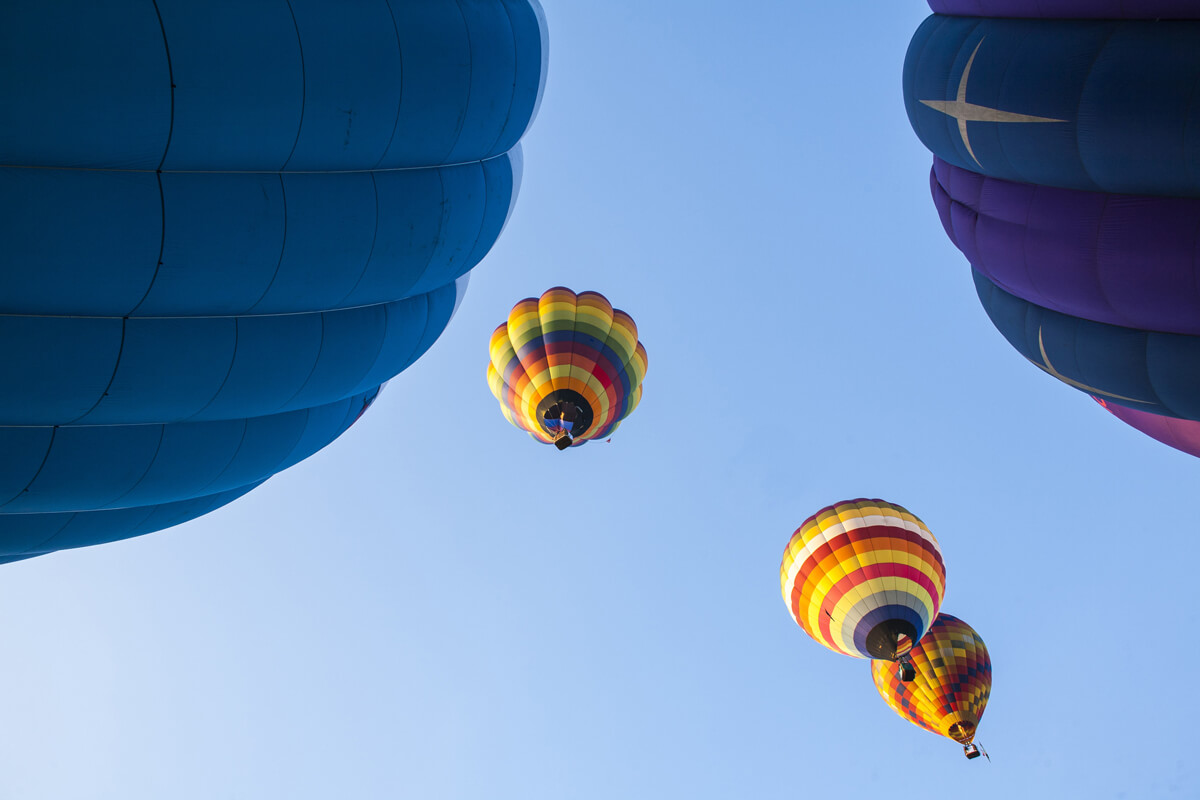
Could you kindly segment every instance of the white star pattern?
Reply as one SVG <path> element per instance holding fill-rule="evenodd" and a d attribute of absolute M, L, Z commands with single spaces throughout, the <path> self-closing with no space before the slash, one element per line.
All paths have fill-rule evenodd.
<path fill-rule="evenodd" d="M 963 142 L 975 163 L 982 167 L 972 148 L 968 135 L 967 122 L 972 121 L 1007 123 L 1045 123 L 1064 122 L 1068 120 L 1048 118 L 1009 112 L 967 102 L 966 97 L 967 85 L 973 62 L 983 42 L 982 38 L 969 58 L 959 83 L 956 99 L 952 101 L 920 100 L 922 104 L 956 119 Z"/>

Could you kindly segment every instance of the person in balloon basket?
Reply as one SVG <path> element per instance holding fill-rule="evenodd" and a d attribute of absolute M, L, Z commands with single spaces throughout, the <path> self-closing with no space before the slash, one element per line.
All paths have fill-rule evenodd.
<path fill-rule="evenodd" d="M 575 404 L 564 401 L 552 405 L 546 410 L 544 418 L 547 429 L 553 433 L 553 442 L 559 450 L 563 450 L 570 446 L 573 442 L 570 434 L 579 416 L 579 409 Z"/>

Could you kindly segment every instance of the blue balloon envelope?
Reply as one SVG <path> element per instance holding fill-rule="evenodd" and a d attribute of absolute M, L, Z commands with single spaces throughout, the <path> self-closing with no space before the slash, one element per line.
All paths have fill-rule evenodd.
<path fill-rule="evenodd" d="M 25 0 L 0 8 L 6 44 L 0 54 L 0 343 L 0 449 L 0 562 L 138 535 L 187 521 L 231 501 L 331 442 L 359 418 L 385 383 L 421 356 L 444 330 L 462 296 L 469 274 L 499 237 L 517 198 L 521 171 L 520 139 L 536 114 L 546 75 L 547 32 L 538 0 L 359 0 L 347 4 L 312 0 L 160 0 L 152 4 L 120 0 Z"/>
<path fill-rule="evenodd" d="M 1185 0 L 929 0 L 935 12 L 917 30 L 906 57 L 903 82 L 906 109 L 914 130 L 935 156 L 930 185 L 946 233 L 972 264 L 977 293 L 993 324 L 1025 358 L 1060 381 L 1100 399 L 1117 417 L 1166 442 L 1192 453 L 1187 431 L 1200 419 L 1200 83 L 1200 2 Z"/>

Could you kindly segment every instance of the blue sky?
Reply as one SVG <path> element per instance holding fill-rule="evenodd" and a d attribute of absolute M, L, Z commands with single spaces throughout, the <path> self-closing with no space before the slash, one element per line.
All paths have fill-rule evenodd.
<path fill-rule="evenodd" d="M 0 798 L 608 798 L 920 795 L 968 791 L 978 797 L 1197 797 L 1200 775 L 1186 741 L 1195 706 L 1190 677 L 1200 651 L 1193 588 L 1195 460 L 1144 437 L 1027 363 L 994 331 L 975 298 L 968 266 L 942 233 L 927 187 L 930 157 L 907 126 L 899 80 L 908 39 L 929 10 L 919 1 L 836 4 L 544 0 L 551 36 L 550 73 L 540 115 L 526 139 L 523 193 L 504 236 L 479 268 L 453 324 L 424 358 L 389 385 L 374 408 L 338 442 L 228 507 L 168 532 L 5 566 L 0 588 L 0 680 Z M 995 669 L 994 693 L 978 734 L 994 761 L 966 762 L 955 745 L 902 721 L 877 698 L 866 663 L 826 652 L 793 624 L 779 595 L 778 562 L 791 532 L 820 506 L 858 496 L 887 498 L 918 513 L 941 542 L 948 570 L 945 610 L 971 623 L 988 643 Z M 636 319 L 650 356 L 643 403 L 611 440 L 560 454 L 505 423 L 485 383 L 488 336 L 515 302 L 557 284 L 601 291 Z"/>

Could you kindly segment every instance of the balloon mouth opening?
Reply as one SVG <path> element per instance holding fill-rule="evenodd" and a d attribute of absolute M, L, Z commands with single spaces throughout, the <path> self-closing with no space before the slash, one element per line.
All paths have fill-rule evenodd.
<path fill-rule="evenodd" d="M 591 404 L 579 393 L 569 389 L 558 389 L 553 391 L 540 401 L 536 410 L 536 417 L 553 442 L 562 449 L 592 427 L 594 414 Z M 567 444 L 559 446 L 559 441 L 562 436 L 567 436 Z"/>
<path fill-rule="evenodd" d="M 975 725 L 969 722 L 956 722 L 948 728 L 946 735 L 963 745 L 965 749 L 974 747 L 972 741 L 975 731 Z M 974 757 L 968 754 L 969 758 Z"/>
<path fill-rule="evenodd" d="M 871 658 L 897 662 L 910 651 L 919 637 L 916 627 L 906 620 L 892 619 L 880 623 L 874 626 L 866 636 L 865 649 Z"/>

